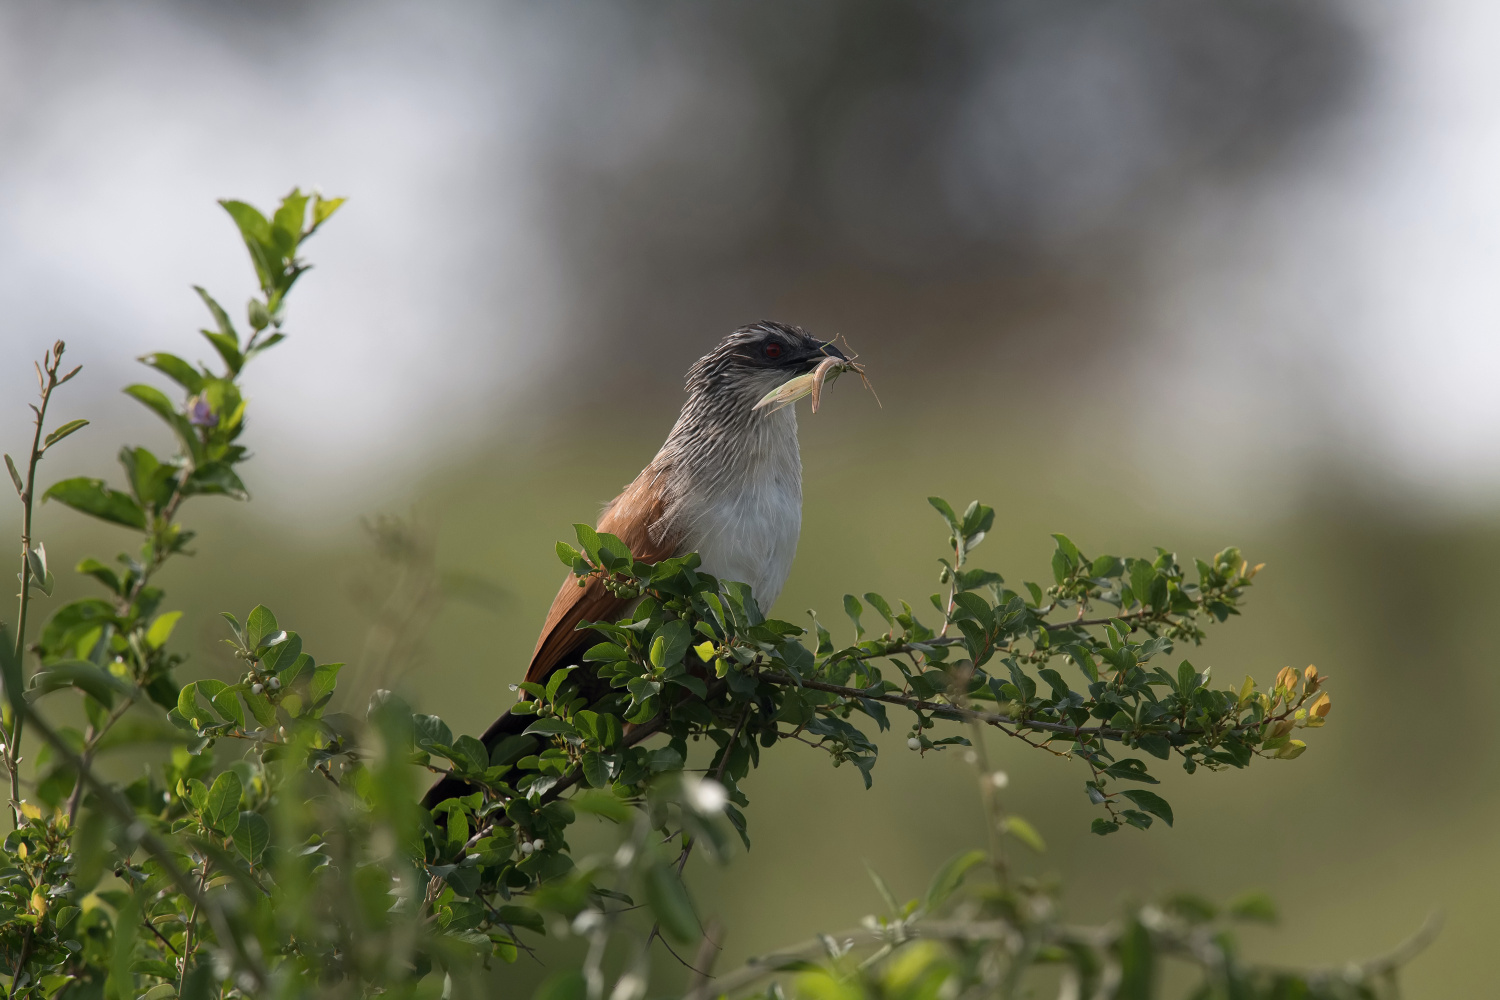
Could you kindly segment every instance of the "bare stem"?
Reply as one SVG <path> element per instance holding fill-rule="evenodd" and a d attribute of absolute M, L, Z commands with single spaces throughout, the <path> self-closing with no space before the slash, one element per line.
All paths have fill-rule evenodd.
<path fill-rule="evenodd" d="M 52 392 L 60 383 L 58 376 L 60 360 L 65 348 L 64 342 L 59 340 L 44 356 L 43 363 L 37 366 L 40 402 L 32 407 L 35 416 L 33 440 L 28 457 L 25 481 L 20 495 L 23 511 L 21 541 L 21 562 L 19 603 L 15 638 L 14 661 L 21 664 L 24 648 L 30 599 L 30 587 L 33 576 L 30 562 L 36 471 L 45 449 L 43 435 L 46 415 Z M 9 774 L 12 817 L 16 829 L 21 825 L 19 778 L 19 744 L 23 734 L 24 714 L 14 711 L 8 731 L 4 730 L 4 762 Z"/>
<path fill-rule="evenodd" d="M 88 768 L 91 764 L 98 745 L 101 739 L 134 703 L 134 699 L 126 699 L 114 710 L 98 730 L 90 729 L 84 749 L 80 756 L 83 768 Z M 82 794 L 83 782 L 80 780 L 75 782 L 74 787 L 67 804 L 68 826 L 73 827 Z"/>

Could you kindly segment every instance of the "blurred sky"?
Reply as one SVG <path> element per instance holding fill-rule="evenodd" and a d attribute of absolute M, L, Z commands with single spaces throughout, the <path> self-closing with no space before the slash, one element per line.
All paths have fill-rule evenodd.
<path fill-rule="evenodd" d="M 1500 14 L 1490 5 L 1452 0 L 1351 3 L 953 4 L 936 13 L 911 3 L 650 5 L 646 4 L 35 2 L 0 6 L 0 378 L 8 399 L 30 391 L 24 361 L 61 336 L 100 388 L 120 383 L 132 355 L 163 348 L 198 357 L 196 282 L 234 303 L 249 294 L 242 252 L 212 198 L 237 195 L 265 205 L 295 182 L 352 198 L 342 217 L 306 248 L 317 269 L 290 304 L 294 341 L 266 358 L 252 375 L 262 500 L 348 511 L 347 493 L 391 497 L 447 455 L 504 434 L 522 412 L 562 407 L 590 382 L 675 396 L 686 363 L 734 324 L 769 314 L 848 334 L 884 383 L 940 373 L 962 348 L 1020 369 L 1072 365 L 1132 433 L 1191 464 L 1216 445 L 1245 477 L 1273 492 L 1339 464 L 1400 495 L 1442 505 L 1491 505 L 1500 486 L 1500 281 Z M 1227 399 L 1233 419 L 1182 424 L 1181 413 Z M 91 414 L 148 430 L 122 399 Z"/>

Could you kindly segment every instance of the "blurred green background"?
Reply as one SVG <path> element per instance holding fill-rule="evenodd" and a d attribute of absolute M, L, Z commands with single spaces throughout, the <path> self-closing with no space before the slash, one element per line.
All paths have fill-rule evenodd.
<path fill-rule="evenodd" d="M 835 2 L 686 5 L 279 3 L 252 9 L 163 2 L 15 4 L 0 10 L 0 137 L 0 264 L 5 449 L 22 449 L 30 360 L 57 336 L 86 368 L 57 413 L 94 418 L 43 475 L 105 474 L 120 443 L 156 441 L 157 428 L 114 394 L 144 350 L 192 351 L 196 281 L 230 301 L 249 271 L 214 196 L 266 202 L 296 181 L 353 199 L 307 250 L 317 267 L 290 302 L 292 337 L 249 376 L 252 504 L 204 501 L 189 510 L 198 554 L 166 574 L 186 678 L 232 671 L 216 612 L 267 603 L 320 660 L 347 660 L 347 709 L 382 683 L 472 732 L 508 703 L 562 571 L 552 549 L 649 461 L 680 406 L 682 373 L 727 330 L 763 316 L 847 336 L 867 364 L 883 406 L 846 378 L 816 417 L 802 412 L 806 502 L 800 553 L 777 614 L 799 622 L 810 607 L 838 631 L 842 594 L 872 590 L 926 608 L 945 535 L 925 496 L 994 504 L 999 518 L 978 559 L 1013 582 L 1045 578 L 1055 530 L 1093 554 L 1170 547 L 1187 560 L 1233 543 L 1266 566 L 1244 617 L 1213 629 L 1207 648 L 1180 652 L 1225 680 L 1314 663 L 1332 678 L 1333 714 L 1300 760 L 1167 780 L 1177 828 L 1092 837 L 1081 768 L 992 738 L 1013 808 L 1037 824 L 1050 849 L 1022 866 L 1064 877 L 1066 908 L 1081 920 L 1107 918 L 1120 900 L 1191 888 L 1215 899 L 1264 888 L 1282 904 L 1282 927 L 1245 934 L 1251 954 L 1292 963 L 1340 962 L 1385 951 L 1440 909 L 1448 925 L 1406 976 L 1412 998 L 1485 995 L 1500 870 L 1492 856 L 1500 801 L 1488 709 L 1500 690 L 1483 632 L 1500 541 L 1495 172 L 1500 129 L 1494 14 L 1463 3 L 1026 3 Z M 880 905 L 864 863 L 911 896 L 944 859 L 983 838 L 971 773 L 956 753 L 911 754 L 895 722 L 870 789 L 811 750 L 779 746 L 747 784 L 754 849 L 723 869 L 696 858 L 688 872 L 703 908 L 727 927 L 721 965 L 854 922 Z M 56 568 L 117 549 L 118 535 L 46 505 L 38 525 Z M 389 513 L 416 525 L 404 561 L 384 558 L 361 522 Z M 57 601 L 83 591 L 63 573 Z"/>

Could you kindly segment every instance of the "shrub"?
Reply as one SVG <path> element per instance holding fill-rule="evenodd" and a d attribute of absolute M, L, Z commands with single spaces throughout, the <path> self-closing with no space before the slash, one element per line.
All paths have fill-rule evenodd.
<path fill-rule="evenodd" d="M 1113 924 L 1086 928 L 1063 923 L 1049 888 L 1012 871 L 1010 852 L 1043 847 L 1039 831 L 1004 806 L 1004 776 L 987 764 L 982 733 L 991 728 L 1083 771 L 1098 835 L 1174 822 L 1152 769 L 1219 770 L 1302 754 L 1298 731 L 1322 726 L 1332 703 L 1315 668 L 1224 688 L 1187 660 L 1165 665 L 1242 607 L 1257 572 L 1233 547 L 1187 566 L 1172 553 L 1089 556 L 1058 534 L 1049 583 L 1012 585 L 971 558 L 996 521 L 991 507 L 931 501 L 951 534 L 931 612 L 872 593 L 843 598 L 854 641 L 841 644 L 827 625 L 768 619 L 747 587 L 702 573 L 696 555 L 645 564 L 618 539 L 580 524 L 557 552 L 572 572 L 640 600 L 624 621 L 590 623 L 601 637 L 579 665 L 518 686 L 513 712 L 535 720 L 492 748 L 380 690 L 361 719 L 329 711 L 343 665 L 321 662 L 263 605 L 225 619 L 226 639 L 245 668 L 239 682 L 181 681 L 170 639 L 178 620 L 156 578 L 193 538 L 179 520 L 187 499 L 208 495 L 243 500 L 245 401 L 237 383 L 247 363 L 284 340 L 285 298 L 306 268 L 300 247 L 343 203 L 292 191 L 269 218 L 243 202 L 223 201 L 251 256 L 261 293 L 246 306 L 247 337 L 203 288 L 218 369 L 159 352 L 140 360 L 175 384 L 176 397 L 144 383 L 125 389 L 169 426 L 176 452 L 167 459 L 137 446 L 122 448 L 123 490 L 84 476 L 36 492 L 39 461 L 86 421 L 48 426 L 57 391 L 72 379 L 58 342 L 40 363 L 33 446 L 22 467 L 5 457 L 23 507 L 20 603 L 14 632 L 0 631 L 4 751 L 13 824 L 0 865 L 0 978 L 11 997 L 444 996 L 485 990 L 483 970 L 512 962 L 548 929 L 588 942 L 582 967 L 557 970 L 540 989 L 546 1000 L 637 1000 L 647 992 L 656 947 L 696 946 L 692 994 L 845 997 L 1013 996 L 1052 982 L 1064 997 L 1154 997 L 1163 960 L 1181 960 L 1198 969 L 1198 997 L 1375 997 L 1394 987 L 1395 971 L 1421 939 L 1386 957 L 1328 972 L 1260 968 L 1237 959 L 1229 924 L 1274 916 L 1269 901 L 1252 895 L 1223 908 L 1187 895 L 1130 909 Z M 857 926 L 710 979 L 714 949 L 680 876 L 695 848 L 721 859 L 750 838 L 745 781 L 763 754 L 788 741 L 814 747 L 870 784 L 879 753 L 868 732 L 905 724 L 913 753 L 963 749 L 988 813 L 989 843 L 945 864 L 922 899 L 901 902 L 874 876 L 889 909 Z M 52 593 L 54 576 L 31 522 L 38 496 L 132 531 L 137 551 L 77 565 L 103 594 L 64 605 L 27 641 L 31 602 Z M 575 857 L 567 837 L 581 813 L 601 818 L 616 840 L 613 852 Z M 145 777 L 120 787 L 99 776 L 96 760 L 127 747 L 153 761 Z M 49 723 L 43 700 L 64 691 L 82 701 L 83 730 Z M 420 777 L 462 778 L 469 791 L 422 809 Z M 29 777 L 22 775 L 22 737 L 39 745 Z"/>

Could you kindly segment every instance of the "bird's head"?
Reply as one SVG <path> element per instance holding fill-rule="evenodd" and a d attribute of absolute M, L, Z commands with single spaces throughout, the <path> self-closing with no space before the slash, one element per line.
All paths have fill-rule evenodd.
<path fill-rule="evenodd" d="M 848 359 L 831 341 L 823 341 L 794 326 L 768 321 L 743 326 L 729 335 L 695 364 L 689 372 L 687 386 L 690 395 L 707 393 L 751 407 L 767 393 L 795 377 L 810 372 L 827 358 Z"/>

